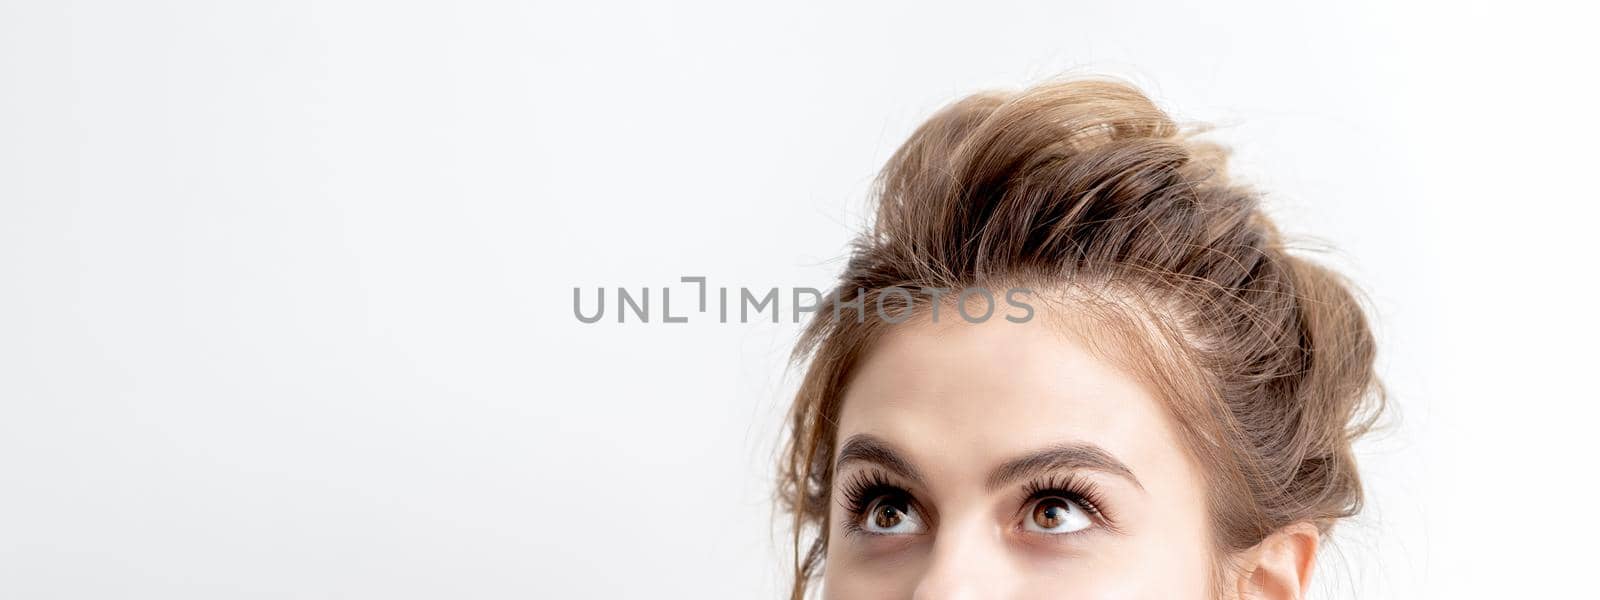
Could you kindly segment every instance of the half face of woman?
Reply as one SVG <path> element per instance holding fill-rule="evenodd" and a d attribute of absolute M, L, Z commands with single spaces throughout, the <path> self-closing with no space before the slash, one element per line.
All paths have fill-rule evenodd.
<path fill-rule="evenodd" d="M 857 371 L 844 400 L 834 457 L 836 468 L 823 579 L 823 595 L 832 600 L 908 598 L 1196 599 L 1212 597 L 1212 558 L 1203 483 L 1159 400 L 1132 377 L 1097 357 L 1061 330 L 1036 320 L 1022 325 L 999 319 L 973 324 L 957 321 L 906 323 L 879 342 Z"/>

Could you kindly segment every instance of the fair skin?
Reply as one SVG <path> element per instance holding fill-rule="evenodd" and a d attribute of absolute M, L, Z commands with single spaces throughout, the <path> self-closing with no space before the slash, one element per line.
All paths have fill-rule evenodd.
<path fill-rule="evenodd" d="M 1250 550 L 1225 558 L 1235 567 L 1218 583 L 1202 473 L 1186 451 L 1161 402 L 1133 377 L 1091 353 L 1071 335 L 1040 320 L 1021 325 L 997 319 L 978 324 L 923 319 L 902 324 L 878 342 L 856 370 L 844 398 L 836 444 L 836 476 L 831 505 L 822 594 L 829 600 L 998 598 L 1143 599 L 1226 598 L 1280 600 L 1303 598 L 1317 547 L 1317 530 L 1309 525 L 1289 526 Z"/>

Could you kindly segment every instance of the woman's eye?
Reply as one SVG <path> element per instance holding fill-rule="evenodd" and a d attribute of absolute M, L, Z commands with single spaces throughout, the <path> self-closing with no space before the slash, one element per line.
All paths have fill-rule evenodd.
<path fill-rule="evenodd" d="M 884 496 L 872 502 L 862 516 L 861 528 L 867 532 L 879 534 L 911 534 L 920 533 L 923 526 L 918 516 L 905 499 L 888 496 Z"/>
<path fill-rule="evenodd" d="M 1058 497 L 1049 497 L 1036 500 L 1024 522 L 1025 530 L 1056 534 L 1077 532 L 1088 528 L 1094 524 L 1088 512 L 1078 502 Z"/>

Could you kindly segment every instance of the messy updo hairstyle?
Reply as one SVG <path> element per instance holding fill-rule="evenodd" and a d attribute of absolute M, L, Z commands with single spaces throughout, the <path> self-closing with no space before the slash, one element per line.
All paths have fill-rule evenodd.
<path fill-rule="evenodd" d="M 917 129 L 884 166 L 875 186 L 876 215 L 869 230 L 859 236 L 837 285 L 813 313 L 793 357 L 806 371 L 792 407 L 779 466 L 779 506 L 793 518 L 794 598 L 799 600 L 823 567 L 838 418 L 850 375 L 878 338 L 894 325 L 839 306 L 875 306 L 879 289 L 911 290 L 914 298 L 938 297 L 919 291 L 1019 284 L 1051 292 L 1097 322 L 1088 341 L 1156 391 L 1205 477 L 1213 542 L 1220 557 L 1255 546 L 1276 530 L 1295 523 L 1311 523 L 1325 534 L 1335 521 L 1360 511 L 1362 491 L 1351 442 L 1371 426 L 1383 398 L 1374 370 L 1374 341 L 1360 303 L 1340 275 L 1290 250 L 1261 207 L 1259 194 L 1228 179 L 1223 148 L 1197 139 L 1198 129 L 1180 127 L 1136 88 L 1119 82 L 1081 79 L 1047 83 L 1021 92 L 975 94 L 946 107 Z"/>

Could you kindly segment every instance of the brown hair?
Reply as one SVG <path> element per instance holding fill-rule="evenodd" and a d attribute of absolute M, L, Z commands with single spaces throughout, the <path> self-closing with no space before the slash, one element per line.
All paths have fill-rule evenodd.
<path fill-rule="evenodd" d="M 1097 330 L 1163 396 L 1193 455 L 1206 469 L 1215 543 L 1221 551 L 1245 550 L 1286 525 L 1309 521 L 1325 533 L 1335 520 L 1358 512 L 1363 495 L 1350 443 L 1370 427 L 1383 398 L 1374 370 L 1374 342 L 1361 306 L 1338 274 L 1289 252 L 1252 190 L 1227 180 L 1223 148 L 1198 141 L 1131 85 L 1097 79 L 1047 83 L 1015 94 L 991 93 L 970 96 L 945 108 L 923 124 L 891 158 L 877 180 L 874 225 L 857 239 L 840 281 L 815 312 L 795 351 L 796 362 L 810 362 L 790 413 L 787 443 L 780 461 L 779 501 L 793 518 L 795 573 L 791 597 L 801 599 L 825 556 L 833 447 L 841 401 L 852 370 L 889 325 L 878 319 L 848 318 L 855 301 L 873 307 L 880 289 L 957 289 L 1011 281 L 1068 291 L 1113 328 Z"/>

